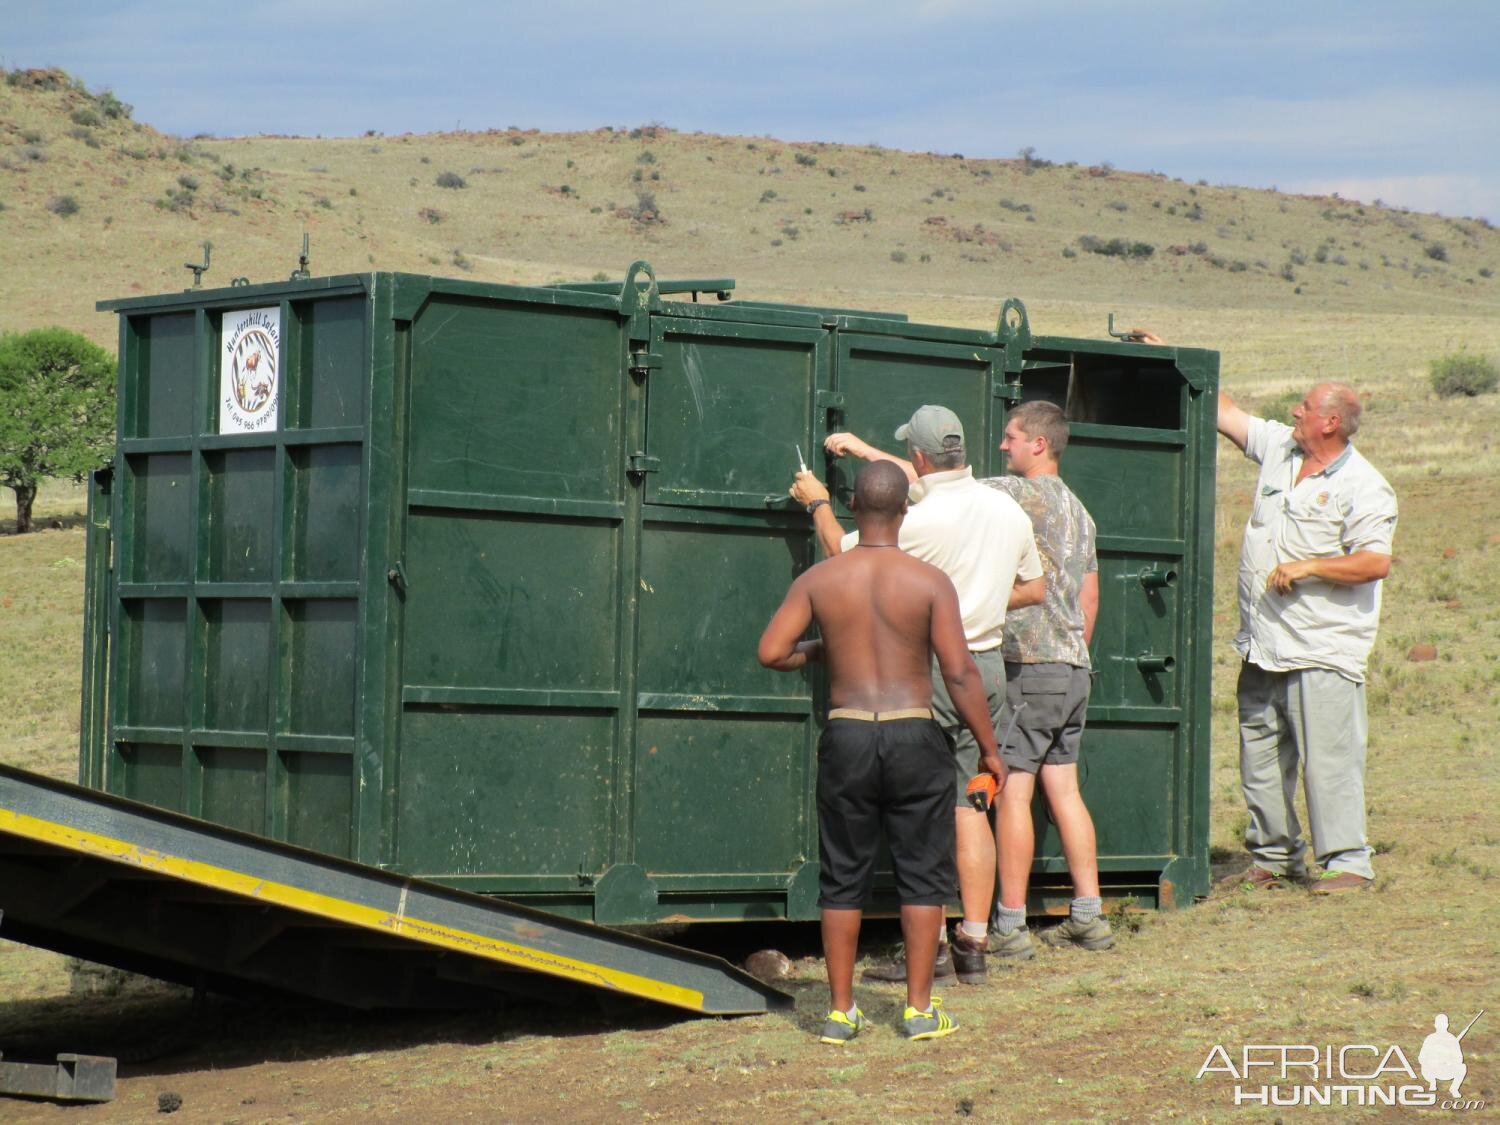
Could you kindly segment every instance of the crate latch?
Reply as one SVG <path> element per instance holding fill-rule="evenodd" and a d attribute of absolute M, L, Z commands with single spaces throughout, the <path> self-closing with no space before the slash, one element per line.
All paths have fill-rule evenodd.
<path fill-rule="evenodd" d="M 662 355 L 646 351 L 631 353 L 629 363 L 629 373 L 638 379 L 643 379 L 651 371 L 660 369 L 663 365 Z"/>
<path fill-rule="evenodd" d="M 660 458 L 638 452 L 629 455 L 627 459 L 627 472 L 633 476 L 639 477 L 646 474 L 660 471 Z"/>

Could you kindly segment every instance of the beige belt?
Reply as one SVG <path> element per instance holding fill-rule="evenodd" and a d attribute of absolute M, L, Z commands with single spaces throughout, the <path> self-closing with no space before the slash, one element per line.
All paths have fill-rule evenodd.
<path fill-rule="evenodd" d="M 912 708 L 883 712 L 875 712 L 850 708 L 833 708 L 828 713 L 828 719 L 844 719 L 874 722 L 881 722 L 906 719 L 933 719 L 933 714 L 929 708 Z"/>

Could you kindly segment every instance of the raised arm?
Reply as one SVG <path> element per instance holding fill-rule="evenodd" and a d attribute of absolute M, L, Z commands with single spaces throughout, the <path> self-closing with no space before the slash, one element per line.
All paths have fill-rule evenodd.
<path fill-rule="evenodd" d="M 1250 421 L 1252 416 L 1234 403 L 1226 393 L 1221 390 L 1218 396 L 1217 427 L 1219 432 L 1230 439 L 1241 451 L 1245 450 L 1248 441 Z"/>
<path fill-rule="evenodd" d="M 812 622 L 811 601 L 806 589 L 805 575 L 796 580 L 764 631 L 758 646 L 758 659 L 763 666 L 777 670 L 790 671 L 802 668 L 810 660 L 822 659 L 822 640 L 806 641 L 801 640 Z"/>
<path fill-rule="evenodd" d="M 827 558 L 842 554 L 842 540 L 846 532 L 833 512 L 830 496 L 826 487 L 812 472 L 805 470 L 796 474 L 789 492 L 792 498 L 805 506 L 818 503 L 812 514 L 815 530 Z"/>
<path fill-rule="evenodd" d="M 851 432 L 837 432 L 826 436 L 824 445 L 826 451 L 836 456 L 853 456 L 869 462 L 882 461 L 889 461 L 898 465 L 905 473 L 909 482 L 916 482 L 918 476 L 913 465 L 908 461 L 873 447 Z"/>
<path fill-rule="evenodd" d="M 950 580 L 941 574 L 934 597 L 931 619 L 931 643 L 950 696 L 960 717 L 973 734 L 979 746 L 981 767 L 995 776 L 1001 788 L 1005 785 L 1007 770 L 1000 757 L 989 713 L 988 701 L 981 674 L 967 646 L 955 590 Z"/>

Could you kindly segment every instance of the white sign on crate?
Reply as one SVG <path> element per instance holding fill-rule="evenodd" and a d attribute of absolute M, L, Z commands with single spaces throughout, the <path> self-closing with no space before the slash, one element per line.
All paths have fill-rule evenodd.
<path fill-rule="evenodd" d="M 219 420 L 219 434 L 276 431 L 281 369 L 280 358 L 280 307 L 270 307 L 225 313 L 222 324 L 221 389 Z"/>

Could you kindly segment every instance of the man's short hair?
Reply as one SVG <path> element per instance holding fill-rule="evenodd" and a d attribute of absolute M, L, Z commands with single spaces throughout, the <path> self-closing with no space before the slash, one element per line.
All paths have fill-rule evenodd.
<path fill-rule="evenodd" d="M 877 461 L 864 466 L 856 477 L 854 495 L 858 508 L 861 512 L 894 518 L 901 513 L 907 501 L 909 484 L 906 474 L 898 465 L 890 461 Z"/>
<path fill-rule="evenodd" d="M 1054 460 L 1059 460 L 1068 444 L 1070 429 L 1063 410 L 1055 404 L 1041 399 L 1023 403 L 1009 412 L 1009 419 L 1016 421 L 1023 433 L 1033 439 L 1040 437 L 1045 439 Z"/>
<path fill-rule="evenodd" d="M 1346 441 L 1352 438 L 1359 428 L 1362 412 L 1362 405 L 1356 391 L 1347 384 L 1335 382 L 1325 383 L 1325 391 L 1319 407 L 1321 413 L 1338 415 L 1340 422 L 1338 433 Z"/>

